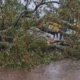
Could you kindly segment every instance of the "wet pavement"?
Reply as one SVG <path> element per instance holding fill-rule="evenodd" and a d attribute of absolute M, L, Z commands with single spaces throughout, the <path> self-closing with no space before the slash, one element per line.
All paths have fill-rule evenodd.
<path fill-rule="evenodd" d="M 65 60 L 60 61 L 54 62 L 53 62 L 49 64 L 45 65 L 39 66 L 29 72 L 28 72 L 24 70 L 18 70 L 20 71 L 16 70 L 0 70 L 0 80 L 80 80 L 80 61 Z"/>

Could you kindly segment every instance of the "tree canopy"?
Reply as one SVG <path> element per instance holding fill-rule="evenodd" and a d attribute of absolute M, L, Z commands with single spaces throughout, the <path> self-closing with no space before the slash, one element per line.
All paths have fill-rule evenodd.
<path fill-rule="evenodd" d="M 42 30 L 42 27 L 46 26 L 45 30 L 43 31 L 48 32 L 52 34 L 56 32 L 52 31 L 49 31 L 47 27 L 48 24 L 48 26 L 54 24 L 52 23 L 56 23 L 60 25 L 61 27 L 60 31 L 59 31 L 63 36 L 65 40 L 65 41 L 68 45 L 65 49 L 63 45 L 63 50 L 61 46 L 52 45 L 54 49 L 53 53 L 57 53 L 55 52 L 58 48 L 59 49 L 60 49 L 59 53 L 60 52 L 64 55 L 64 59 L 66 57 L 75 57 L 79 59 L 80 57 L 80 0 L 65 0 L 61 1 L 47 0 L 24 0 L 25 2 L 24 6 L 21 2 L 21 0 L 4 0 L 4 2 L 3 4 L 3 0 L 0 0 L 0 49 L 1 47 L 0 56 L 0 65 L 3 66 L 1 65 L 9 66 L 13 65 L 14 67 L 17 66 L 21 66 L 22 68 L 23 64 L 25 66 L 30 64 L 31 66 L 35 66 L 34 64 L 39 64 L 45 60 L 46 54 L 48 59 L 48 55 L 50 55 L 50 61 L 52 58 L 52 56 L 56 57 L 55 54 L 49 54 L 47 52 L 46 50 L 48 50 L 46 46 L 47 46 L 47 42 L 43 39 L 42 38 L 38 41 L 32 39 L 32 35 L 31 37 L 27 32 L 27 30 L 31 27 L 36 27 Z M 75 31 L 75 34 L 67 34 L 62 30 L 65 28 L 67 28 Z M 34 3 L 34 7 L 35 8 L 31 9 L 29 7 L 31 3 Z M 53 3 L 58 4 L 59 7 L 57 8 L 53 5 L 55 4 Z M 58 55 L 58 59 L 59 57 L 61 55 Z M 5 55 L 7 57 L 4 59 Z M 33 59 L 35 61 L 32 63 Z M 38 34 L 35 32 L 34 30 L 35 34 Z M 39 59 L 37 63 L 37 59 Z M 15 60 L 16 58 L 17 62 Z M 40 61 L 41 58 L 41 62 Z"/>

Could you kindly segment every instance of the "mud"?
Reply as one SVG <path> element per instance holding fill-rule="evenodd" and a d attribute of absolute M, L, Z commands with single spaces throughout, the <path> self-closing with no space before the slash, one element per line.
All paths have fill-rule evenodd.
<path fill-rule="evenodd" d="M 6 70 L 1 70 L 0 68 L 0 80 L 80 80 L 80 61 L 65 60 L 60 61 L 54 62 L 53 62 L 49 64 L 45 65 L 39 66 L 29 72 L 28 72 L 24 70 L 18 70 L 20 71 L 16 70 L 8 70 L 10 69 Z"/>

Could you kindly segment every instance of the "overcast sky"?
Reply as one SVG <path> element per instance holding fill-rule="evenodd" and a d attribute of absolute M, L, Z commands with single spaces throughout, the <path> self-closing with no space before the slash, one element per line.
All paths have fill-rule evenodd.
<path fill-rule="evenodd" d="M 27 7 L 30 9 L 34 10 L 35 6 L 35 5 L 32 1 L 31 4 Z M 44 13 L 43 8 L 47 5 L 43 5 L 42 10 L 41 12 L 40 10 L 41 14 L 40 12 L 40 17 L 44 16 L 45 12 Z M 55 3 L 54 6 L 54 7 L 58 8 L 59 6 L 59 5 Z M 21 3 L 25 5 L 25 4 L 24 0 L 21 0 Z M 60 1 L 58 0 L 46 0 L 49 1 Z M 49 10 L 49 8 L 46 9 Z"/>
<path fill-rule="evenodd" d="M 29 7 L 30 9 L 31 7 L 31 9 L 35 7 L 34 3 L 31 3 Z M 24 6 L 25 4 L 24 0 L 21 0 L 21 2 Z M 59 7 L 58 4 L 54 4 L 54 6 L 58 8 Z M 47 0 L 50 1 L 60 1 L 58 0 Z M 4 4 L 4 2 L 6 0 L 2 0 Z"/>
<path fill-rule="evenodd" d="M 30 8 L 34 8 L 35 7 L 34 3 L 31 3 L 29 7 Z M 58 8 L 59 7 L 58 4 L 55 3 L 54 6 Z M 25 5 L 25 4 L 24 0 L 21 0 L 21 3 Z M 58 0 L 48 0 L 51 1 L 60 1 Z"/>

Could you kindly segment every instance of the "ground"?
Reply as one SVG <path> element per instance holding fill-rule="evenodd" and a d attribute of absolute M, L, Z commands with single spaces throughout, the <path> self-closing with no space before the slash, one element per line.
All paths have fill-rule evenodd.
<path fill-rule="evenodd" d="M 80 80 L 80 61 L 65 60 L 61 60 L 61 61 L 52 62 L 52 63 L 45 65 L 38 66 L 34 69 L 29 72 L 28 72 L 24 70 L 9 70 L 11 69 L 5 70 L 1 70 L 0 68 L 0 80 Z"/>

